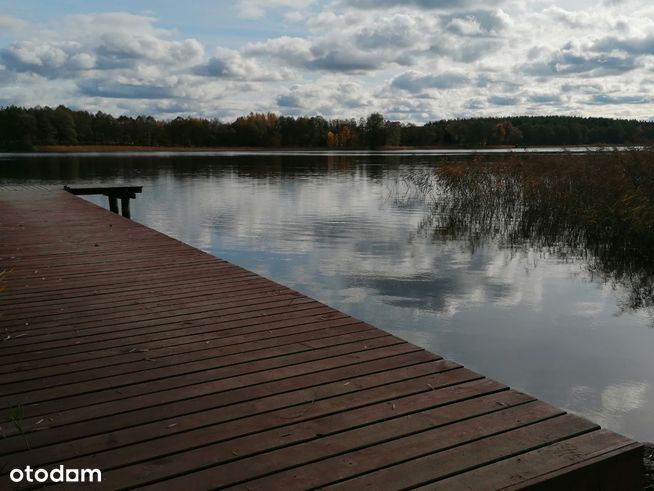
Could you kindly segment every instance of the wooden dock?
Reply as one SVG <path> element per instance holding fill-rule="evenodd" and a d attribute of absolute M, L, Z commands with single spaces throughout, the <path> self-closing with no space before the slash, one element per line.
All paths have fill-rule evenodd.
<path fill-rule="evenodd" d="M 436 490 L 505 489 L 640 489 L 641 445 L 424 350 L 296 292 L 64 192 L 35 188 L 0 189 L 0 271 L 6 270 L 0 301 L 0 410 L 3 417 L 0 444 L 0 489 L 38 485 L 10 483 L 11 469 L 94 468 L 102 470 L 102 482 L 93 489 L 139 488 L 181 490 L 217 488 L 260 489 L 432 489 Z"/>

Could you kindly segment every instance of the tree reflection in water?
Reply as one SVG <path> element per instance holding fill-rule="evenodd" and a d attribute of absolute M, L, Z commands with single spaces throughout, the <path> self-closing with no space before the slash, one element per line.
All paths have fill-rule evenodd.
<path fill-rule="evenodd" d="M 430 212 L 420 224 L 419 233 L 430 234 L 435 238 L 464 240 L 473 251 L 486 241 L 494 241 L 503 247 L 520 248 L 534 247 L 563 258 L 572 257 L 584 260 L 592 277 L 611 284 L 625 292 L 619 307 L 623 310 L 645 312 L 654 322 L 654 150 L 628 152 L 607 152 L 582 155 L 514 156 L 504 157 L 499 161 L 480 158 L 471 160 L 440 163 L 433 172 L 426 171 L 412 172 L 405 179 L 414 188 L 429 196 L 431 204 Z"/>

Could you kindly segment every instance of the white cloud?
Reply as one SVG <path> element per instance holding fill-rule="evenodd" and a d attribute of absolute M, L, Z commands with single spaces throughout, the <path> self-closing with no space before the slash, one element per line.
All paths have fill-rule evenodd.
<path fill-rule="evenodd" d="M 511 0 L 487 2 L 481 8 L 478 2 L 454 0 L 358 0 L 321 3 L 308 0 L 240 0 L 231 12 L 253 19 L 261 19 L 261 31 L 272 31 L 268 37 L 246 32 L 226 44 L 221 37 L 196 39 L 192 33 L 163 27 L 156 16 L 122 12 L 70 15 L 35 26 L 12 17 L 0 16 L 5 41 L 0 46 L 0 75 L 4 88 L 3 100 L 42 105 L 57 93 L 63 103 L 82 105 L 135 112 L 152 107 L 168 115 L 176 108 L 205 115 L 208 107 L 218 107 L 225 115 L 277 108 L 280 112 L 361 117 L 374 110 L 408 121 L 477 115 L 554 113 L 651 118 L 654 57 L 654 7 L 634 0 L 626 0 L 619 5 L 605 3 L 589 8 L 591 0 L 540 2 Z M 270 19 L 280 20 L 280 26 L 270 27 Z"/>
<path fill-rule="evenodd" d="M 74 76 L 76 71 L 99 69 L 132 68 L 141 63 L 152 63 L 158 65 L 170 65 L 176 67 L 188 66 L 201 62 L 204 57 L 204 46 L 195 39 L 186 39 L 179 41 L 165 39 L 166 32 L 153 27 L 154 19 L 122 13 L 114 14 L 80 15 L 66 19 L 63 24 L 66 28 L 55 34 L 46 32 L 48 36 L 41 40 L 15 42 L 0 51 L 0 59 L 8 68 L 20 72 L 32 72 L 49 78 L 63 76 Z"/>
<path fill-rule="evenodd" d="M 265 56 L 277 58 L 291 65 L 300 66 L 308 64 L 313 56 L 311 52 L 311 44 L 306 38 L 283 36 L 260 42 L 252 43 L 245 46 L 243 50 L 244 54 L 250 56 Z"/>
<path fill-rule="evenodd" d="M 8 70 L 32 73 L 51 78 L 60 76 L 78 66 L 83 59 L 76 56 L 83 54 L 74 52 L 80 47 L 73 43 L 42 43 L 26 41 L 12 44 L 8 47 L 0 50 L 0 59 Z"/>
<path fill-rule="evenodd" d="M 284 80 L 292 78 L 293 72 L 287 68 L 281 67 L 277 69 L 269 69 L 265 68 L 255 60 L 242 56 L 238 51 L 225 48 L 217 48 L 213 56 L 205 63 L 195 68 L 195 73 L 199 75 L 221 78 L 249 81 L 267 81 Z"/>
<path fill-rule="evenodd" d="M 262 42 L 249 44 L 243 50 L 243 55 L 266 58 L 272 58 L 274 63 L 307 70 L 342 72 L 357 72 L 370 71 L 380 67 L 384 60 L 373 58 L 367 53 L 357 48 L 343 39 L 330 42 L 321 39 L 313 40 L 283 36 Z"/>
<path fill-rule="evenodd" d="M 488 99 L 488 103 L 498 106 L 515 106 L 521 102 L 521 98 L 516 96 L 510 95 L 491 95 Z"/>
<path fill-rule="evenodd" d="M 332 117 L 345 118 L 352 114 L 352 110 L 360 110 L 364 113 L 371 112 L 378 109 L 371 94 L 360 84 L 341 77 L 328 76 L 309 84 L 300 84 L 292 86 L 276 97 L 276 102 L 280 111 L 285 114 L 319 114 L 326 117 Z"/>
<path fill-rule="evenodd" d="M 473 0 L 349 0 L 346 4 L 357 8 L 368 9 L 383 9 L 391 7 L 412 7 L 429 10 L 442 10 L 466 8 L 478 4 Z M 502 0 L 490 0 L 484 3 L 489 6 L 503 3 Z"/>
<path fill-rule="evenodd" d="M 429 89 L 447 89 L 459 87 L 469 82 L 468 76 L 461 72 L 444 72 L 436 74 L 426 74 L 422 72 L 412 70 L 403 73 L 392 79 L 391 86 L 408 92 L 419 93 Z"/>
<path fill-rule="evenodd" d="M 499 36 L 504 31 L 513 25 L 512 18 L 499 8 L 497 11 L 485 10 L 481 10 L 458 13 L 444 18 L 444 22 L 448 30 L 463 36 Z"/>
<path fill-rule="evenodd" d="M 170 39 L 172 32 L 156 28 L 154 18 L 119 12 L 113 13 L 74 15 L 62 20 L 60 30 L 43 29 L 33 40 L 18 41 L 0 49 L 0 60 L 8 72 L 15 73 L 14 83 L 20 84 L 19 76 L 35 76 L 54 81 L 67 79 L 75 82 L 67 86 L 76 90 L 75 105 L 79 103 L 79 97 L 88 102 L 102 100 L 169 100 L 206 101 L 220 96 L 223 92 L 209 81 L 190 73 L 191 68 L 205 61 L 204 46 L 198 41 L 191 38 L 178 40 Z M 33 103 L 45 103 L 42 99 Z M 106 104 L 111 107 L 116 107 L 111 103 Z"/>
<path fill-rule="evenodd" d="M 538 76 L 562 76 L 582 74 L 595 77 L 603 77 L 621 75 L 638 68 L 636 61 L 633 57 L 622 54 L 610 52 L 598 52 L 590 46 L 569 42 L 559 49 L 548 53 L 545 57 L 524 65 L 524 69 L 527 74 Z"/>
<path fill-rule="evenodd" d="M 293 19 L 297 19 L 301 14 L 300 12 L 313 3 L 313 0 L 237 0 L 235 3 L 236 10 L 239 16 L 251 19 L 261 19 L 267 14 L 268 10 L 280 8 L 289 9 L 292 11 L 286 13 Z"/>

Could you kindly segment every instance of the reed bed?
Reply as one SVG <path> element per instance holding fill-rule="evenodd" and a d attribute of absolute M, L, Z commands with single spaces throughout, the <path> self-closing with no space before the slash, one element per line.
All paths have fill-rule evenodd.
<path fill-rule="evenodd" d="M 420 227 L 420 232 L 443 238 L 466 240 L 473 249 L 485 241 L 492 240 L 505 247 L 543 247 L 561 256 L 573 255 L 585 259 L 592 274 L 625 287 L 628 293 L 621 307 L 629 309 L 654 308 L 654 150 L 607 152 L 580 155 L 510 156 L 497 160 L 479 158 L 438 164 L 433 173 L 412 174 L 407 178 L 417 188 L 431 197 L 432 208 Z"/>

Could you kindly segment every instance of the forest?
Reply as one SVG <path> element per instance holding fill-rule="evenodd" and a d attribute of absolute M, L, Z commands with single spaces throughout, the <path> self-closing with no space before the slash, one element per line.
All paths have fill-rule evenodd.
<path fill-rule="evenodd" d="M 158 120 L 150 116 L 114 116 L 101 112 L 76 111 L 61 105 L 55 108 L 47 107 L 24 108 L 15 106 L 0 107 L 0 149 L 7 151 L 29 151 L 52 145 L 106 145 L 164 147 L 210 147 L 335 148 L 450 147 L 480 148 L 490 146 L 589 145 L 624 145 L 637 144 L 648 145 L 654 142 L 654 122 L 621 119 L 557 116 L 524 116 L 501 118 L 475 118 L 434 121 L 419 125 L 389 121 L 377 112 L 360 119 L 326 119 L 320 116 L 302 117 L 281 116 L 271 113 L 251 113 L 232 122 L 192 117 L 179 117 L 168 120 Z"/>

